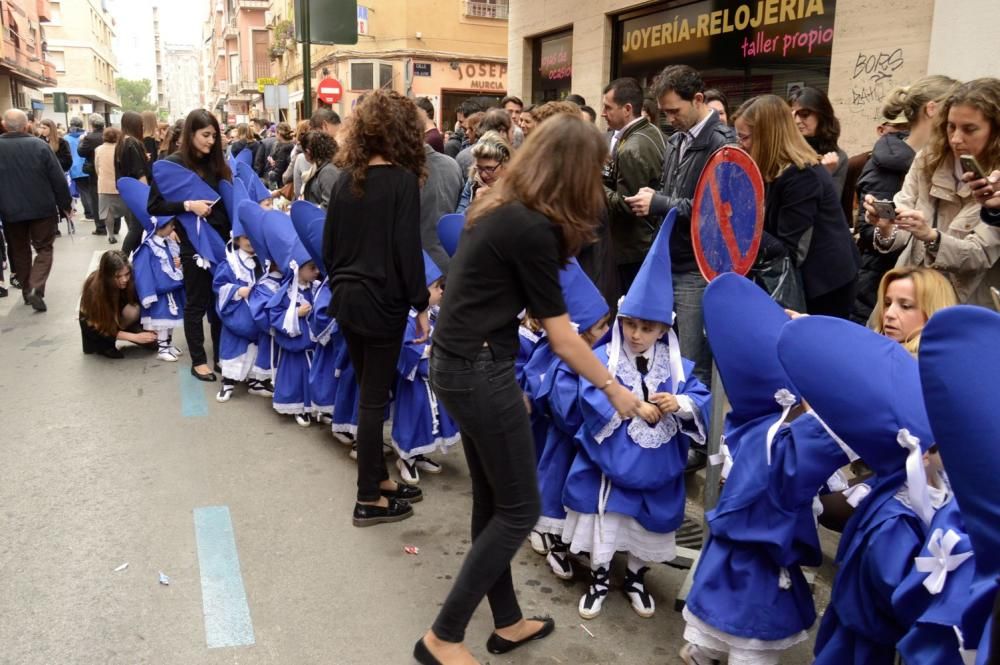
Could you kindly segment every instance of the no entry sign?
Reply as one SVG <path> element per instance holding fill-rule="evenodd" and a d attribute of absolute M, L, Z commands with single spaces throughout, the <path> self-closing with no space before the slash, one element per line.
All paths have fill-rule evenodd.
<path fill-rule="evenodd" d="M 719 148 L 708 160 L 697 185 L 693 202 L 691 228 L 694 252 L 701 273 L 709 282 L 720 273 L 731 272 L 746 275 L 755 261 L 760 242 L 763 226 L 764 187 L 759 169 L 746 152 L 734 146 Z"/>
<path fill-rule="evenodd" d="M 343 90 L 340 82 L 333 78 L 325 78 L 318 84 L 317 91 L 317 97 L 325 103 L 331 105 L 341 100 Z"/>

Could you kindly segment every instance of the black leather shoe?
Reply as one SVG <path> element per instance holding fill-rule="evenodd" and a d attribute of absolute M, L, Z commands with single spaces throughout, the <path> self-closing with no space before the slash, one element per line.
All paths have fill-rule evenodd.
<path fill-rule="evenodd" d="M 398 522 L 413 516 L 413 510 L 409 503 L 393 498 L 389 498 L 388 507 L 356 503 L 353 514 L 353 525 L 357 527 L 364 527 L 384 523 Z"/>
<path fill-rule="evenodd" d="M 8 295 L 8 291 L 4 286 L 0 285 L 0 298 L 7 297 Z"/>
<path fill-rule="evenodd" d="M 416 661 L 422 665 L 442 665 L 438 659 L 432 654 L 426 646 L 422 638 L 414 645 L 413 656 Z"/>
<path fill-rule="evenodd" d="M 507 640 L 501 637 L 494 632 L 489 637 L 486 644 L 488 651 L 493 654 L 503 654 L 513 650 L 522 645 L 532 641 L 543 639 L 553 632 L 555 628 L 555 621 L 550 617 L 532 617 L 531 620 L 543 621 L 543 625 L 537 632 L 530 636 L 519 641 L 513 641 Z"/>
<path fill-rule="evenodd" d="M 107 230 L 105 229 L 95 229 L 92 233 L 92 235 L 99 236 L 103 236 L 107 235 Z"/>
<path fill-rule="evenodd" d="M 124 354 L 120 350 L 115 347 L 110 347 L 105 349 L 98 351 L 98 354 L 107 358 L 112 359 L 124 359 Z"/>
<path fill-rule="evenodd" d="M 210 382 L 214 382 L 218 379 L 214 373 L 201 374 L 196 371 L 192 366 L 191 371 L 192 376 L 201 381 Z"/>
<path fill-rule="evenodd" d="M 47 312 L 47 306 L 44 301 L 42 296 L 37 293 L 31 293 L 24 298 L 26 304 L 30 305 L 36 312 Z"/>
<path fill-rule="evenodd" d="M 422 501 L 423 497 L 422 491 L 419 487 L 407 485 L 398 481 L 396 491 L 380 489 L 380 494 L 385 497 L 392 499 L 401 499 L 411 504 Z"/>

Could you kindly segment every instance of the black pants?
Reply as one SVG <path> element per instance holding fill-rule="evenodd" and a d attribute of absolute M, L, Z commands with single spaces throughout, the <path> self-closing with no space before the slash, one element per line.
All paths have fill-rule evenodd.
<path fill-rule="evenodd" d="M 125 218 L 128 230 L 120 250 L 129 256 L 139 246 L 142 240 L 143 228 L 141 223 L 135 215 L 130 211 L 126 211 Z"/>
<path fill-rule="evenodd" d="M 536 460 L 529 418 L 514 372 L 514 359 L 496 360 L 489 349 L 485 349 L 472 361 L 450 355 L 434 346 L 431 361 L 431 381 L 438 398 L 459 426 L 472 481 L 473 499 L 471 522 L 472 545 L 452 588 L 433 625 L 435 635 L 448 642 L 463 642 L 467 623 L 484 596 L 488 598 L 496 629 L 516 624 L 522 616 L 513 585 L 510 562 L 536 523 L 540 513 L 540 500 L 536 475 Z"/>
<path fill-rule="evenodd" d="M 807 313 L 811 315 L 823 315 L 846 319 L 850 318 L 856 295 L 857 287 L 857 278 L 853 278 L 849 283 L 830 292 L 811 298 L 807 298 Z"/>
<path fill-rule="evenodd" d="M 99 205 L 97 189 L 97 180 L 96 176 L 91 176 L 87 177 L 79 178 L 74 179 L 84 210 L 85 217 L 94 221 L 97 229 L 104 229 L 105 225 L 99 214 Z"/>
<path fill-rule="evenodd" d="M 359 410 L 357 434 L 357 501 L 376 502 L 380 497 L 379 483 L 389 479 L 383 452 L 383 428 L 392 385 L 394 381 L 405 328 L 405 321 L 401 321 L 397 332 L 387 337 L 375 337 L 342 328 L 351 361 L 359 388 Z"/>
<path fill-rule="evenodd" d="M 204 346 L 205 339 L 204 335 L 203 320 L 206 314 L 208 315 L 213 345 L 214 363 L 218 364 L 221 329 L 221 321 L 216 311 L 212 286 L 212 273 L 208 270 L 198 267 L 191 255 L 181 255 L 186 301 L 184 309 L 184 330 L 192 365 L 196 366 L 208 363 L 207 356 Z"/>

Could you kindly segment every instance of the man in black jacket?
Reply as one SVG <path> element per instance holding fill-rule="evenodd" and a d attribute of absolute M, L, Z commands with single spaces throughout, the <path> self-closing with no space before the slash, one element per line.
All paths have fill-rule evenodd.
<path fill-rule="evenodd" d="M 46 143 L 27 133 L 28 121 L 24 112 L 13 108 L 4 113 L 3 122 L 5 133 L 0 136 L 0 202 L 0 217 L 4 224 L 13 271 L 21 285 L 24 301 L 40 313 L 47 310 L 44 300 L 45 286 L 52 264 L 59 210 L 69 219 L 73 217 L 72 200 L 64 174 L 53 152 Z M 32 265 L 32 247 L 37 255 Z"/>
<path fill-rule="evenodd" d="M 90 115 L 88 119 L 91 131 L 79 140 L 77 152 L 84 161 L 83 169 L 88 177 L 80 180 L 77 185 L 81 198 L 89 201 L 89 210 L 94 211 L 94 218 L 95 226 L 94 235 L 106 235 L 107 231 L 103 221 L 97 213 L 99 209 L 98 202 L 96 165 L 94 160 L 95 150 L 103 144 L 103 132 L 105 128 L 105 121 L 101 115 L 95 113 Z M 85 203 L 85 210 L 88 209 Z"/>
<path fill-rule="evenodd" d="M 718 113 L 706 105 L 704 98 L 704 83 L 697 71 L 685 65 L 672 65 L 665 68 L 653 82 L 653 92 L 659 107 L 676 131 L 669 139 L 664 161 L 660 193 L 646 186 L 628 200 L 636 215 L 662 218 L 672 208 L 677 208 L 677 218 L 670 240 L 670 246 L 677 332 L 682 355 L 695 363 L 695 374 L 707 385 L 711 379 L 711 353 L 705 338 L 701 301 L 706 284 L 697 267 L 691 237 L 692 201 L 697 184 L 708 158 L 720 147 L 737 142 L 733 130 L 720 122 Z"/>

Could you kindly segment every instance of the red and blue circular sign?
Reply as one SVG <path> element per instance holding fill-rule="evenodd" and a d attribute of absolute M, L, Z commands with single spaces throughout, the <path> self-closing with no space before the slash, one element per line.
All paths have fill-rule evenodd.
<path fill-rule="evenodd" d="M 708 282 L 721 273 L 730 272 L 746 275 L 754 263 L 759 247 L 763 228 L 764 184 L 759 169 L 748 153 L 735 146 L 725 146 L 712 154 L 705 166 L 696 188 L 692 206 L 691 229 L 694 252 L 701 273 Z"/>

